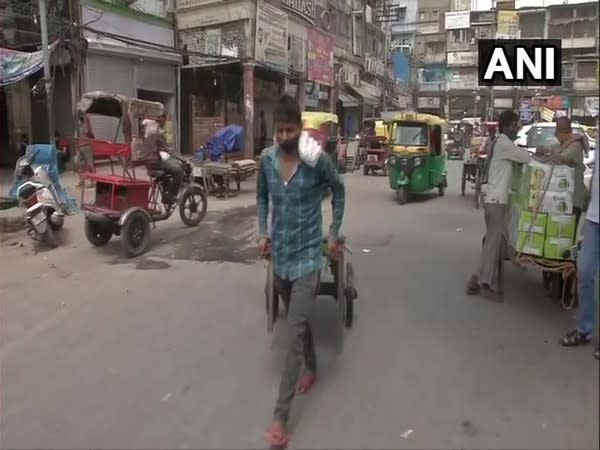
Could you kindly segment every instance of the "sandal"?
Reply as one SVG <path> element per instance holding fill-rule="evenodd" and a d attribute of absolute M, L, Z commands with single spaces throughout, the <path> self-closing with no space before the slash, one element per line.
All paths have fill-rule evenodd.
<path fill-rule="evenodd" d="M 466 286 L 466 294 L 471 296 L 478 295 L 480 292 L 481 288 L 478 282 L 478 280 L 477 276 L 473 275 L 469 280 Z"/>
<path fill-rule="evenodd" d="M 306 394 L 313 386 L 317 380 L 317 376 L 315 374 L 309 373 L 305 373 L 301 378 L 297 388 L 297 392 L 300 394 Z"/>
<path fill-rule="evenodd" d="M 561 345 L 567 347 L 571 347 L 588 344 L 591 340 L 591 333 L 582 333 L 577 329 L 570 332 L 564 336 L 561 340 Z"/>
<path fill-rule="evenodd" d="M 279 450 L 284 449 L 287 447 L 289 440 L 289 435 L 281 423 L 275 421 L 269 428 L 265 436 L 266 441 L 272 450 Z"/>

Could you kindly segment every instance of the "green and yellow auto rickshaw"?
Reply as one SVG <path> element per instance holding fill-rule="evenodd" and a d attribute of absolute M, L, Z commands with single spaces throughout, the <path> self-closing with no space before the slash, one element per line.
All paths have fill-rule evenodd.
<path fill-rule="evenodd" d="M 397 113 L 389 117 L 382 117 L 385 121 L 388 128 L 389 143 L 388 175 L 390 188 L 396 191 L 399 204 L 406 204 L 411 193 L 423 193 L 433 189 L 438 189 L 439 195 L 443 197 L 447 183 L 447 174 L 443 142 L 446 129 L 446 122 L 440 117 L 428 114 L 418 113 Z"/>

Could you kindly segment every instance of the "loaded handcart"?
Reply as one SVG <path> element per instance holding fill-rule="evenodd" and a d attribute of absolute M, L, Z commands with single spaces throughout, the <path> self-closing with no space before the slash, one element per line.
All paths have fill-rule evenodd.
<path fill-rule="evenodd" d="M 158 170 L 148 170 L 145 178 L 136 177 L 136 167 L 147 165 L 146 152 L 149 142 L 144 143 L 142 119 L 157 119 L 165 112 L 162 103 L 141 100 L 98 91 L 84 94 L 78 105 L 78 113 L 82 116 L 99 115 L 118 119 L 115 142 L 121 129 L 124 142 L 120 143 L 88 138 L 75 138 L 77 147 L 88 145 L 91 149 L 95 159 L 106 159 L 110 164 L 110 173 L 104 173 L 91 169 L 82 174 L 82 179 L 95 182 L 95 197 L 93 201 L 85 201 L 85 189 L 82 183 L 81 207 L 85 215 L 85 236 L 93 246 L 105 246 L 114 235 L 120 236 L 122 248 L 128 257 L 138 256 L 146 251 L 150 243 L 150 228 L 158 221 L 169 219 L 178 205 L 181 219 L 189 227 L 197 226 L 205 216 L 207 205 L 206 195 L 203 188 L 192 181 L 192 166 L 186 160 L 160 151 L 160 158 L 179 164 L 184 174 L 182 187 L 175 201 L 166 203 L 163 196 L 173 179 L 168 173 Z"/>
<path fill-rule="evenodd" d="M 520 267 L 531 266 L 542 271 L 544 284 L 550 291 L 553 298 L 560 301 L 564 309 L 570 309 L 577 304 L 577 269 L 576 264 L 579 232 L 578 227 L 579 218 L 573 214 L 572 198 L 574 182 L 574 169 L 567 166 L 548 164 L 534 159 L 529 165 L 523 166 L 522 171 L 517 173 L 514 179 L 510 202 L 510 209 L 507 239 L 514 253 L 513 260 Z"/>
<path fill-rule="evenodd" d="M 322 273 L 318 291 L 318 296 L 332 296 L 337 303 L 336 327 L 337 335 L 337 351 L 342 352 L 345 328 L 352 328 L 354 316 L 354 302 L 357 298 L 357 292 L 355 287 L 354 270 L 352 264 L 349 260 L 350 250 L 346 247 L 344 252 L 334 258 L 330 257 L 327 250 L 327 238 L 323 238 L 323 271 L 330 274 Z M 287 312 L 290 300 L 280 295 L 276 288 L 274 281 L 273 265 L 270 256 L 267 256 L 267 276 L 265 289 L 267 320 L 267 331 L 272 332 L 279 315 L 280 298 Z M 341 242 L 345 244 L 345 238 L 341 236 Z"/>

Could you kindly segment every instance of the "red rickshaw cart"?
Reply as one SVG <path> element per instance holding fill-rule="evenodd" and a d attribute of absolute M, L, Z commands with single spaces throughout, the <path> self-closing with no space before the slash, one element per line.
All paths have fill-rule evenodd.
<path fill-rule="evenodd" d="M 164 108 L 161 103 L 141 100 L 120 95 L 97 91 L 84 94 L 78 105 L 78 113 L 84 116 L 89 114 L 117 118 L 118 122 L 115 142 L 121 129 L 124 138 L 122 143 L 86 138 L 75 138 L 76 147 L 90 146 L 95 160 L 104 159 L 110 163 L 110 173 L 101 173 L 91 168 L 82 174 L 82 179 L 95 182 L 95 199 L 89 203 L 84 200 L 85 188 L 82 186 L 81 207 L 85 215 L 85 233 L 88 240 L 93 246 L 105 246 L 113 235 L 120 236 L 123 249 L 128 258 L 138 256 L 146 251 L 150 243 L 150 226 L 159 221 L 168 219 L 179 205 L 180 219 L 189 227 L 197 226 L 203 220 L 207 207 L 207 200 L 203 187 L 193 182 L 192 166 L 183 159 L 161 152 L 161 159 L 172 158 L 179 163 L 184 173 L 183 185 L 175 203 L 163 203 L 163 195 L 172 178 L 163 171 L 148 170 L 146 178 L 137 178 L 136 167 L 147 165 L 142 133 L 143 129 L 142 119 L 156 119 L 163 114 Z M 117 173 L 116 166 L 122 169 Z"/>
<path fill-rule="evenodd" d="M 381 171 L 383 175 L 387 175 L 387 166 L 388 152 L 387 145 L 387 134 L 385 125 L 383 120 L 379 118 L 368 118 L 363 120 L 364 129 L 361 133 L 361 146 L 363 155 L 363 174 L 368 175 L 377 171 Z"/>

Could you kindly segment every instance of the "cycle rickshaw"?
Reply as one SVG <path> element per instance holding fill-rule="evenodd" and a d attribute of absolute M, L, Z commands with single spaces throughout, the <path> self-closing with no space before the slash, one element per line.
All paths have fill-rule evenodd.
<path fill-rule="evenodd" d="M 165 112 L 162 104 L 99 91 L 83 94 L 78 106 L 78 112 L 82 117 L 89 114 L 115 118 L 118 122 L 114 142 L 81 137 L 73 139 L 77 147 L 90 147 L 95 160 L 104 159 L 110 163 L 110 173 L 99 173 L 92 167 L 82 174 L 82 179 L 95 182 L 95 199 L 89 203 L 84 200 L 85 190 L 82 183 L 81 207 L 85 215 L 85 236 L 91 244 L 98 247 L 106 245 L 113 235 L 120 236 L 123 249 L 128 258 L 138 256 L 146 251 L 150 243 L 150 228 L 155 222 L 168 219 L 179 205 L 180 219 L 189 227 L 197 226 L 204 218 L 207 207 L 207 198 L 203 187 L 193 182 L 193 172 L 191 164 L 180 158 L 160 151 L 161 159 L 171 159 L 179 164 L 184 174 L 182 186 L 175 202 L 165 203 L 164 195 L 173 178 L 162 170 L 148 170 L 146 178 L 137 178 L 136 167 L 147 165 L 144 141 L 142 119 L 157 119 Z M 124 143 L 116 142 L 121 129 Z M 115 165 L 122 166 L 119 174 L 115 169 Z"/>
<path fill-rule="evenodd" d="M 485 175 L 485 168 L 487 159 L 487 155 L 485 151 L 486 145 L 489 139 L 495 137 L 498 124 L 497 122 L 488 122 L 484 124 L 484 136 L 471 137 L 469 159 L 463 163 L 463 168 L 461 180 L 461 195 L 465 196 L 466 184 L 470 183 L 473 187 L 475 191 L 475 204 L 476 208 L 480 208 L 482 201 L 482 195 L 483 187 L 487 182 Z"/>

